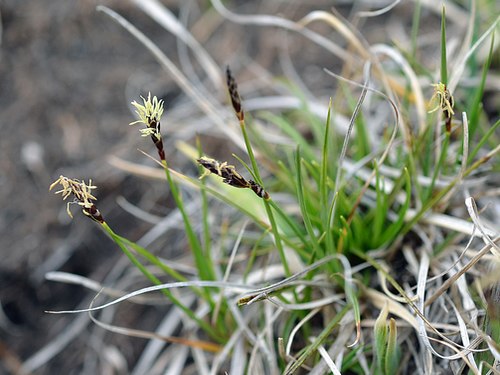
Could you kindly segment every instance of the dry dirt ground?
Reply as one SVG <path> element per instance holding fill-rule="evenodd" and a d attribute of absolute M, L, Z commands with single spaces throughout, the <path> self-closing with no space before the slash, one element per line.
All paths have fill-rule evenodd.
<path fill-rule="evenodd" d="M 0 53 L 0 117 L 2 133 L 0 140 L 0 374 L 10 371 L 45 345 L 73 321 L 73 317 L 58 317 L 45 314 L 43 310 L 74 306 L 86 296 L 80 288 L 61 287 L 44 279 L 47 270 L 63 270 L 101 279 L 120 255 L 101 232 L 86 219 L 76 215 L 72 221 L 65 216 L 63 203 L 47 190 L 50 183 L 62 173 L 74 177 L 99 179 L 99 198 L 104 208 L 115 206 L 107 196 L 118 188 L 126 188 L 120 193 L 131 199 L 146 188 L 138 181 L 124 178 L 105 162 L 104 156 L 123 146 L 132 135 L 127 125 L 132 119 L 125 93 L 132 77 L 156 72 L 159 68 L 141 46 L 108 18 L 94 9 L 98 2 L 54 0 L 30 1 L 7 0 L 0 2 L 2 29 Z M 104 1 L 98 3 L 108 5 L 131 19 L 163 47 L 173 46 L 173 39 L 128 2 Z M 78 356 L 78 343 L 74 343 L 37 373 L 70 373 L 71 361 Z M 133 221 L 119 224 L 123 230 L 130 229 L 133 237 L 145 229 Z M 121 213 L 110 208 L 110 217 L 119 218 Z M 135 348 L 123 348 L 133 358 Z"/>
<path fill-rule="evenodd" d="M 0 203 L 0 374 L 10 372 L 75 323 L 75 317 L 47 315 L 44 310 L 70 309 L 87 305 L 92 294 L 79 288 L 45 281 L 45 273 L 54 270 L 71 272 L 101 281 L 122 255 L 100 230 L 80 213 L 70 220 L 60 199 L 48 191 L 48 186 L 62 173 L 71 177 L 92 178 L 98 185 L 99 206 L 116 230 L 135 240 L 148 228 L 147 224 L 133 218 L 115 203 L 119 195 L 160 215 L 166 214 L 154 204 L 162 199 L 155 183 L 128 176 L 119 172 L 106 162 L 108 154 L 125 155 L 129 160 L 145 158 L 135 150 L 140 141 L 137 131 L 126 126 L 133 119 L 129 100 L 138 99 L 141 82 L 155 82 L 160 98 L 175 98 L 178 92 L 149 53 L 131 36 L 95 8 L 99 4 L 107 5 L 131 20 L 176 61 L 176 39 L 127 1 L 1 0 L 0 93 Z M 244 47 L 254 60 L 267 70 L 277 61 L 277 52 L 270 39 L 258 34 L 250 34 L 248 28 L 242 32 L 225 33 L 229 38 L 223 42 L 211 41 L 207 48 L 222 68 L 226 62 L 229 46 Z M 47 364 L 35 371 L 40 374 L 65 374 L 86 372 L 81 366 L 91 335 L 98 331 L 89 324 L 88 328 Z M 137 328 L 153 328 L 162 313 L 136 308 L 120 318 L 123 324 Z M 109 343 L 113 342 L 131 365 L 144 345 L 144 341 L 110 334 Z M 301 71 L 313 81 L 322 66 L 332 67 L 331 56 L 320 62 L 318 55 L 306 53 L 299 48 L 294 53 L 300 54 L 305 68 L 313 59 L 317 64 Z M 174 13 L 178 11 L 176 0 L 164 1 Z M 315 1 L 319 8 L 328 10 L 327 1 Z M 373 29 L 371 36 L 374 40 L 384 25 Z M 432 17 L 434 26 L 439 26 L 439 17 Z M 203 8 L 209 2 L 197 1 Z M 142 200 L 147 195 L 154 198 Z"/>

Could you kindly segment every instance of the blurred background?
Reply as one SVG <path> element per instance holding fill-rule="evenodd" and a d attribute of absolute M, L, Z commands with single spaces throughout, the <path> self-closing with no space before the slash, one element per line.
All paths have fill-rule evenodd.
<path fill-rule="evenodd" d="M 223 82 L 213 82 L 199 69 L 182 42 L 155 21 L 139 6 L 140 1 L 44 0 L 33 1 L 1 0 L 0 5 L 1 28 L 0 69 L 0 117 L 2 133 L 0 139 L 0 373 L 16 373 L 24 362 L 27 372 L 42 374 L 96 373 L 96 369 L 108 369 L 112 373 L 130 373 L 147 341 L 105 332 L 91 323 L 86 315 L 48 315 L 45 310 L 69 309 L 87 306 L 94 294 L 80 287 L 46 281 L 45 274 L 50 271 L 70 272 L 102 282 L 116 270 L 116 264 L 123 261 L 123 255 L 98 227 L 74 209 L 74 220 L 67 217 L 65 204 L 47 188 L 60 175 L 93 181 L 97 186 L 98 206 L 115 231 L 137 241 L 171 211 L 172 204 L 165 195 L 164 182 L 152 178 L 137 177 L 109 163 L 111 155 L 148 166 L 156 165 L 136 149 L 155 154 L 150 144 L 140 137 L 137 129 L 127 126 L 135 118 L 130 103 L 150 91 L 166 101 L 166 112 L 162 126 L 172 166 L 196 175 L 197 169 L 175 151 L 176 141 L 183 140 L 193 144 L 196 133 L 203 134 L 206 149 L 230 155 L 235 149 L 200 112 L 139 42 L 102 12 L 96 12 L 96 5 L 106 5 L 122 15 L 148 36 L 197 84 L 205 86 L 211 101 L 226 105 L 226 95 Z M 282 82 L 270 90 L 274 77 L 284 78 L 326 103 L 335 90 L 336 82 L 323 74 L 323 67 L 338 72 L 343 62 L 336 56 L 296 34 L 265 26 L 239 25 L 221 16 L 208 1 L 185 1 L 163 0 L 162 4 L 172 12 L 204 47 L 222 73 L 228 63 L 239 80 L 244 99 L 250 99 L 255 91 L 272 94 L 285 89 Z M 272 14 L 297 21 L 313 10 L 334 10 L 350 20 L 361 10 L 379 9 L 391 3 L 386 1 L 228 1 L 225 5 L 238 14 Z M 409 43 L 414 2 L 404 1 L 382 17 L 357 19 L 356 25 L 369 42 Z M 113 321 L 133 328 L 153 330 L 168 309 L 164 306 L 133 306 L 120 309 Z M 422 9 L 421 34 L 434 38 L 440 31 L 440 7 L 427 6 Z M 465 14 L 459 5 L 450 4 L 450 34 L 459 37 L 466 27 L 460 23 Z M 432 66 L 438 62 L 439 46 L 433 42 L 421 47 L 423 61 Z M 330 40 L 345 43 L 337 33 L 324 25 L 313 23 L 310 27 Z M 498 98 L 491 98 L 490 112 L 494 117 Z M 171 245 L 177 242 L 176 232 L 171 232 Z M 133 213 L 133 207 L 140 207 L 142 214 Z M 124 289 L 138 286 L 120 285 Z"/>

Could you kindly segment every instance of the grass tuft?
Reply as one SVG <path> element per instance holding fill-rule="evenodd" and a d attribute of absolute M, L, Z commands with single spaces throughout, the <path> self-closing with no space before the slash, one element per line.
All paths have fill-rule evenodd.
<path fill-rule="evenodd" d="M 227 104 L 205 99 L 193 76 L 185 75 L 155 44 L 124 18 L 106 7 L 98 7 L 133 34 L 157 59 L 192 102 L 190 112 L 217 127 L 225 145 L 216 151 L 219 160 L 206 156 L 205 151 L 214 149 L 203 132 L 176 146 L 161 133 L 160 122 L 174 130 L 175 119 L 156 95 L 132 104 L 145 128 L 140 132 L 153 140 L 161 170 L 147 170 L 148 177 L 160 178 L 182 221 L 182 261 L 189 263 L 195 275 L 166 262 L 136 242 L 115 233 L 96 206 L 92 183 L 59 177 L 63 199 L 73 196 L 85 215 L 95 221 L 153 286 L 131 292 L 109 303 L 77 311 L 94 312 L 146 293 L 158 291 L 187 318 L 177 326 L 180 337 L 120 329 L 93 318 L 96 323 L 108 330 L 142 338 L 161 338 L 175 346 L 189 348 L 199 373 L 322 373 L 427 373 L 451 363 L 457 373 L 483 374 L 498 365 L 498 278 L 480 279 L 500 263 L 499 238 L 489 217 L 500 219 L 483 196 L 490 195 L 498 205 L 498 193 L 489 180 L 499 168 L 498 121 L 491 121 L 483 105 L 495 50 L 493 25 L 475 25 L 486 30 L 466 55 L 454 54 L 452 37 L 457 32 L 450 15 L 462 14 L 453 6 L 441 9 L 440 37 L 420 35 L 424 14 L 436 10 L 425 2 L 417 2 L 410 29 L 411 41 L 407 51 L 388 44 L 371 45 L 355 25 L 338 14 L 313 10 L 297 22 L 274 16 L 236 14 L 214 0 L 213 7 L 231 22 L 281 28 L 303 36 L 317 48 L 336 54 L 342 61 L 342 74 L 322 70 L 322 79 L 341 83 L 334 96 L 296 92 L 301 85 L 261 79 L 280 94 L 272 102 L 251 82 L 239 82 L 228 65 L 225 70 L 226 87 L 217 87 L 218 93 L 227 93 Z M 482 68 L 474 70 L 469 58 L 491 32 L 492 38 Z M 344 42 L 337 45 L 311 27 L 314 22 L 334 30 Z M 394 4 L 386 8 L 360 12 L 356 18 L 381 17 L 399 8 Z M 144 169 L 116 159 L 112 163 L 129 173 L 146 174 Z M 435 47 L 434 60 L 425 58 L 425 42 Z M 473 88 L 467 86 L 466 71 L 478 79 Z M 187 208 L 190 201 L 200 202 L 195 214 Z M 185 163 L 172 168 L 174 153 Z M 248 110 L 249 103 L 261 103 L 262 110 Z M 182 27 L 182 39 L 196 45 Z M 207 61 L 212 83 L 219 81 Z M 227 161 L 234 150 L 235 166 Z M 242 94 L 258 97 L 247 102 Z M 311 110 L 314 102 L 321 112 Z"/>

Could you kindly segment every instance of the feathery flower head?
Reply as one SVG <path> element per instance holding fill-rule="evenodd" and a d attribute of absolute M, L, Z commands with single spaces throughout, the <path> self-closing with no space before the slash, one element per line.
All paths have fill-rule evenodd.
<path fill-rule="evenodd" d="M 60 194 L 65 201 L 71 194 L 74 198 L 73 201 L 67 202 L 67 212 L 70 217 L 74 218 L 70 210 L 70 205 L 75 203 L 82 207 L 83 213 L 96 221 L 103 223 L 104 221 L 99 211 L 92 201 L 98 200 L 97 198 L 91 194 L 91 190 L 98 188 L 93 185 L 90 179 L 87 185 L 83 180 L 71 179 L 61 175 L 57 180 L 50 185 L 49 191 L 59 184 L 63 187 L 61 190 L 55 192 L 55 194 Z"/>
<path fill-rule="evenodd" d="M 149 93 L 147 99 L 141 96 L 142 101 L 143 99 L 143 104 L 140 104 L 135 101 L 134 100 L 131 104 L 135 107 L 139 120 L 132 122 L 128 125 L 133 125 L 139 123 L 145 124 L 147 128 L 140 130 L 143 136 L 153 135 L 161 139 L 159 128 L 161 117 L 163 113 L 163 100 L 159 100 L 155 95 L 151 100 L 151 93 Z"/>
<path fill-rule="evenodd" d="M 449 91 L 444 83 L 440 82 L 436 84 L 431 84 L 434 88 L 434 93 L 430 100 L 431 102 L 438 98 L 438 105 L 428 112 L 431 113 L 436 111 L 441 108 L 446 117 L 450 118 L 454 113 L 453 109 L 454 103 L 453 97 Z"/>

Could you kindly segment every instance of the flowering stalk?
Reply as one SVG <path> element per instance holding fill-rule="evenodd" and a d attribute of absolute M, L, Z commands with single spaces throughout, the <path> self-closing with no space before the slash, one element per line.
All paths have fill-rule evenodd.
<path fill-rule="evenodd" d="M 160 132 L 160 121 L 164 110 L 163 105 L 163 100 L 159 100 L 155 95 L 151 100 L 151 93 L 149 93 L 147 99 L 141 96 L 144 104 L 140 104 L 135 101 L 131 104 L 137 109 L 135 110 L 140 119 L 129 124 L 131 125 L 141 123 L 145 124 L 147 128 L 140 130 L 143 136 L 150 136 L 157 148 L 173 198 L 180 212 L 183 219 L 189 243 L 194 254 L 197 267 L 200 272 L 200 277 L 205 280 L 215 280 L 215 272 L 212 264 L 208 264 L 207 257 L 203 254 L 203 250 L 194 230 L 186 211 L 184 205 L 181 194 L 177 185 L 173 179 L 165 156 L 162 139 Z M 207 291 L 206 298 L 210 301 L 210 296 Z"/>
<path fill-rule="evenodd" d="M 246 129 L 244 117 L 244 112 L 241 103 L 241 98 L 239 94 L 236 81 L 230 70 L 229 66 L 226 67 L 226 76 L 227 86 L 233 108 L 240 125 L 246 148 L 252 165 L 253 173 L 257 182 L 254 184 L 262 189 L 263 195 L 261 195 L 253 189 L 256 194 L 262 197 L 264 201 L 264 205 L 266 210 L 274 237 L 276 246 L 280 255 L 286 276 L 290 276 L 291 274 L 285 254 L 281 238 L 270 203 L 270 195 L 262 188 L 263 184 L 257 164 L 256 160 Z"/>
<path fill-rule="evenodd" d="M 165 154 L 163 146 L 163 143 L 160 131 L 160 122 L 163 111 L 163 100 L 159 100 L 155 95 L 152 100 L 150 92 L 147 99 L 141 96 L 144 104 L 142 105 L 134 101 L 131 104 L 135 107 L 137 115 L 139 116 L 139 120 L 130 123 L 129 125 L 133 125 L 138 123 L 142 123 L 146 125 L 146 128 L 140 130 L 142 136 L 150 136 L 156 147 L 160 158 L 163 162 L 165 159 Z"/>
<path fill-rule="evenodd" d="M 159 285 L 163 283 L 143 265 L 137 258 L 132 251 L 129 250 L 128 246 L 132 247 L 137 253 L 178 280 L 185 281 L 186 279 L 176 271 L 165 265 L 155 256 L 140 246 L 116 234 L 104 220 L 100 212 L 92 201 L 98 200 L 91 194 L 91 190 L 98 188 L 92 184 L 92 180 L 86 183 L 77 179 L 71 179 L 61 175 L 57 180 L 50 185 L 49 191 L 59 184 L 63 187 L 55 194 L 61 194 L 64 201 L 72 195 L 74 200 L 67 203 L 67 212 L 70 217 L 73 218 L 70 208 L 70 204 L 76 204 L 82 207 L 82 212 L 93 220 L 99 223 L 130 260 L 153 284 Z M 167 289 L 161 291 L 177 306 L 181 309 L 202 328 L 213 337 L 220 341 L 218 333 L 208 324 L 199 318 Z"/>

